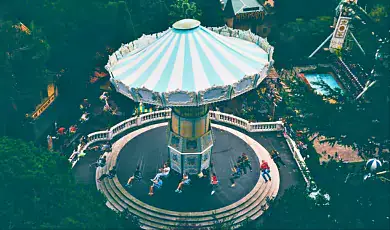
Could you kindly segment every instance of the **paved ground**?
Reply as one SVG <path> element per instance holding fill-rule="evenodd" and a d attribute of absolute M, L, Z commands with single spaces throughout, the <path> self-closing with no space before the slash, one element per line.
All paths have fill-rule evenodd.
<path fill-rule="evenodd" d="M 246 195 L 255 185 L 259 176 L 259 164 L 253 152 L 249 146 L 239 138 L 225 131 L 214 129 L 216 140 L 212 159 L 215 165 L 215 170 L 222 184 L 214 196 L 210 196 L 210 188 L 208 188 L 208 180 L 205 180 L 193 178 L 192 185 L 188 187 L 185 187 L 182 194 L 178 194 L 174 192 L 180 177 L 173 174 L 166 180 L 161 190 L 157 191 L 153 197 L 148 197 L 148 186 L 152 183 L 148 180 L 154 176 L 158 168 L 167 157 L 166 142 L 166 127 L 160 127 L 142 134 L 138 136 L 126 145 L 119 154 L 117 163 L 118 171 L 118 177 L 122 185 L 125 184 L 127 179 L 133 172 L 137 164 L 142 160 L 145 162 L 144 179 L 127 190 L 135 197 L 149 204 L 162 208 L 179 211 L 203 211 L 218 208 L 233 203 Z M 276 133 L 250 133 L 249 135 L 261 144 L 269 151 L 274 148 L 279 151 L 286 166 L 279 167 L 281 182 L 278 197 L 282 196 L 284 191 L 288 188 L 303 182 L 302 177 L 284 139 L 276 137 Z M 229 176 L 230 161 L 236 158 L 242 152 L 246 152 L 251 158 L 254 171 L 237 180 L 237 185 L 234 189 L 230 187 Z M 73 171 L 77 180 L 82 183 L 95 184 L 95 171 L 89 169 L 88 165 L 96 161 L 100 153 L 96 152 L 91 152 L 86 155 L 75 167 Z"/>
<path fill-rule="evenodd" d="M 191 177 L 192 181 L 192 185 L 184 187 L 183 193 L 179 194 L 174 192 L 181 178 L 173 171 L 168 178 L 164 180 L 163 188 L 157 191 L 151 198 L 148 194 L 148 189 L 151 184 L 150 179 L 154 177 L 157 171 L 168 158 L 166 142 L 166 125 L 143 133 L 131 140 L 120 152 L 117 163 L 118 171 L 118 178 L 121 184 L 125 184 L 128 178 L 133 172 L 137 165 L 142 161 L 144 162 L 143 177 L 142 181 L 134 184 L 134 187 L 127 189 L 133 196 L 142 201 L 151 205 L 161 208 L 176 211 L 205 211 L 220 208 L 228 205 L 241 199 L 253 189 L 258 180 L 260 174 L 258 161 L 256 156 L 252 149 L 243 141 L 237 137 L 227 132 L 216 129 L 213 130 L 215 137 L 218 141 L 216 142 L 213 150 L 212 159 L 214 166 L 214 170 L 220 182 L 219 188 L 213 196 L 210 195 L 211 189 L 207 178 L 200 179 L 195 176 Z M 229 176 L 230 178 L 230 167 L 236 159 L 242 152 L 246 152 L 253 163 L 253 172 L 249 172 L 237 180 L 237 186 L 233 188 L 230 187 Z"/>
<path fill-rule="evenodd" d="M 305 187 L 303 178 L 301 173 L 290 151 L 285 139 L 282 137 L 277 137 L 276 132 L 270 132 L 268 133 L 252 133 L 248 136 L 250 136 L 261 144 L 265 148 L 270 152 L 273 149 L 275 149 L 279 152 L 282 159 L 286 166 L 278 166 L 279 170 L 280 178 L 280 186 L 278 196 L 281 197 L 286 189 L 299 184 Z"/>

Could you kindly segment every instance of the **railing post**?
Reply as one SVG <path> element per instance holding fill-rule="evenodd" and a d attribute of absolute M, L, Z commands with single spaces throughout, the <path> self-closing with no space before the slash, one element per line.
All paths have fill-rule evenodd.
<path fill-rule="evenodd" d="M 215 111 L 215 120 L 220 121 L 220 115 L 218 111 Z"/>
<path fill-rule="evenodd" d="M 250 132 L 252 131 L 251 122 L 247 121 L 246 124 L 247 127 L 246 128 L 247 131 Z"/>
<path fill-rule="evenodd" d="M 139 126 L 141 125 L 141 116 L 138 116 L 136 120 L 136 125 Z"/>
<path fill-rule="evenodd" d="M 111 128 L 108 130 L 108 139 L 111 140 L 112 140 L 113 136 L 113 132 Z"/>

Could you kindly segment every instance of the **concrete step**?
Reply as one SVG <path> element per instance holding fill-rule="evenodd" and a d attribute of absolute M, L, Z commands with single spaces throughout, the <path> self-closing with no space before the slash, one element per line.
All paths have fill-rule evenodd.
<path fill-rule="evenodd" d="M 158 208 L 153 207 L 142 202 L 141 202 L 128 193 L 119 182 L 117 178 L 114 178 L 114 183 L 115 181 L 116 186 L 121 192 L 123 195 L 133 202 L 142 207 L 144 207 L 156 213 L 158 213 L 164 215 L 169 215 L 175 217 L 179 216 L 182 217 L 186 216 L 186 217 L 190 218 L 194 215 L 196 215 L 196 218 L 200 218 L 201 214 L 200 213 L 196 213 L 188 215 L 187 216 L 184 212 L 179 214 L 176 212 L 171 211 L 167 210 L 163 210 Z M 250 192 L 245 198 L 244 200 L 241 200 L 234 204 L 228 206 L 223 209 L 219 209 L 212 211 L 201 212 L 208 218 L 204 220 L 213 220 L 213 218 L 208 216 L 214 215 L 213 216 L 223 213 L 226 213 L 226 215 L 221 217 L 224 217 L 233 214 L 228 212 L 233 209 L 235 210 L 232 212 L 240 211 L 236 209 L 239 209 L 244 202 L 247 206 L 251 205 L 248 202 L 249 200 L 253 202 L 254 200 L 249 198 L 252 198 L 258 191 L 263 185 L 263 181 L 260 185 L 256 185 L 255 189 Z M 115 155 L 112 159 L 112 161 L 116 162 Z M 275 176 L 277 175 L 273 175 L 271 176 Z M 240 208 L 243 209 L 244 207 Z"/>
<path fill-rule="evenodd" d="M 230 205 L 224 208 L 213 211 L 186 213 L 181 213 L 157 208 L 146 204 L 134 198 L 120 183 L 117 177 L 110 179 L 106 178 L 103 183 L 97 183 L 97 187 L 104 193 L 108 200 L 106 204 L 109 208 L 118 211 L 122 211 L 127 208 L 132 213 L 139 217 L 140 223 L 143 229 L 170 229 L 180 227 L 189 227 L 207 229 L 215 225 L 215 218 L 225 221 L 233 221 L 233 227 L 238 228 L 244 220 L 250 219 L 254 220 L 264 212 L 262 206 L 268 208 L 266 197 L 276 197 L 279 187 L 279 172 L 271 167 L 272 170 L 271 175 L 273 179 L 271 184 L 258 183 L 255 187 L 244 199 L 233 205 Z M 119 151 L 111 153 L 107 156 L 107 169 L 96 169 L 96 175 L 97 179 L 104 172 L 115 166 Z"/>
<path fill-rule="evenodd" d="M 257 200 L 256 203 L 251 210 L 242 215 L 238 214 L 239 218 L 238 218 L 234 221 L 234 225 L 239 225 L 243 222 L 248 219 L 250 220 L 254 220 L 261 215 L 264 211 L 263 209 L 269 209 L 268 208 L 269 206 L 266 198 L 267 196 L 271 198 L 273 197 L 274 191 L 279 189 L 279 184 L 277 183 L 273 183 L 270 189 L 268 194 L 261 199 Z"/>
<path fill-rule="evenodd" d="M 139 206 L 138 207 L 125 197 L 120 195 L 112 195 L 111 193 L 116 191 L 119 192 L 119 190 L 113 189 L 108 189 L 112 197 L 116 197 L 116 201 L 118 198 L 127 203 L 127 207 L 123 205 L 123 202 L 119 202 L 122 207 L 129 208 L 129 211 L 133 213 L 141 218 L 147 221 L 166 226 L 173 227 L 177 227 L 178 224 L 182 223 L 191 224 L 195 224 L 200 227 L 207 227 L 211 226 L 215 224 L 214 217 L 195 217 L 190 218 L 191 220 L 187 218 L 173 218 L 170 216 L 161 215 L 156 213 L 151 212 Z M 228 216 L 224 215 L 224 216 L 217 215 L 216 218 L 228 220 L 230 217 L 232 222 L 233 220 L 238 219 L 240 220 L 236 223 L 243 221 L 248 218 L 247 213 L 251 211 L 255 208 L 262 206 L 258 204 L 266 203 L 265 197 L 273 195 L 273 192 L 269 189 L 279 185 L 276 183 L 267 183 L 267 189 L 258 192 L 257 198 L 250 198 L 255 201 L 250 205 L 245 207 L 239 212 L 235 210 L 230 210 L 230 215 Z M 107 179 L 110 186 L 114 187 L 114 181 Z M 168 219 L 171 221 L 166 221 Z M 153 216 L 153 218 L 150 217 Z"/>
<path fill-rule="evenodd" d="M 190 216 L 184 216 L 183 213 L 176 213 L 173 215 L 166 215 L 160 212 L 156 212 L 155 208 L 153 206 L 151 209 L 142 204 L 139 204 L 140 201 L 136 202 L 137 207 L 141 207 L 142 209 L 146 209 L 153 212 L 156 215 L 161 215 L 165 218 L 168 218 L 169 220 L 182 221 L 190 222 L 192 220 L 197 222 L 202 221 L 213 221 L 215 217 L 222 218 L 226 218 L 246 208 L 251 206 L 251 204 L 257 200 L 261 195 L 267 192 L 268 187 L 261 186 L 255 193 L 252 197 L 247 198 L 247 200 L 241 204 L 227 210 L 223 212 L 219 212 L 219 214 L 216 212 L 213 213 L 213 211 L 207 212 L 209 214 L 204 214 L 194 213 Z M 121 185 L 118 187 L 119 182 L 114 179 L 112 183 L 115 183 L 118 190 L 120 190 L 124 197 L 130 201 L 133 201 L 134 199 Z"/>

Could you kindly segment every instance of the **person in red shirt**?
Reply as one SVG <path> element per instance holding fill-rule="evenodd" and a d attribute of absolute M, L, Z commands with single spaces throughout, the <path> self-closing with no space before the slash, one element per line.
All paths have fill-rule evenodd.
<path fill-rule="evenodd" d="M 77 126 L 76 125 L 72 125 L 69 129 L 69 132 L 72 134 L 76 133 L 77 129 Z"/>
<path fill-rule="evenodd" d="M 271 181 L 271 177 L 269 173 L 270 173 L 270 168 L 268 164 L 265 160 L 262 160 L 262 164 L 261 164 L 260 168 L 262 172 L 262 176 L 267 184 L 268 180 L 269 179 L 269 181 Z M 267 178 L 268 176 L 268 179 Z"/>
<path fill-rule="evenodd" d="M 60 127 L 57 132 L 59 135 L 63 135 L 65 132 L 65 128 L 64 127 Z"/>
<path fill-rule="evenodd" d="M 212 196 L 215 192 L 215 188 L 217 187 L 218 183 L 219 182 L 215 173 L 213 173 L 211 179 L 212 190 L 211 194 Z"/>

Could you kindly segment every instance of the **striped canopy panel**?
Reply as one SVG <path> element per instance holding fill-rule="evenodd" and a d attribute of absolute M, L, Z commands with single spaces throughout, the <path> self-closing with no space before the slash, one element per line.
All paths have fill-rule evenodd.
<path fill-rule="evenodd" d="M 175 92 L 186 92 L 197 96 L 199 92 L 205 92 L 212 88 L 231 86 L 243 80 L 243 78 L 250 76 L 257 76 L 269 63 L 269 54 L 259 46 L 255 44 L 238 38 L 230 37 L 226 37 L 201 26 L 196 28 L 191 30 L 168 29 L 164 34 L 148 45 L 140 49 L 136 49 L 122 56 L 113 64 L 108 69 L 111 75 L 113 83 L 118 82 L 129 90 L 128 96 L 137 101 L 151 102 L 135 96 L 135 89 L 146 89 L 158 97 L 162 97 L 161 101 L 164 101 L 164 94 Z M 165 103 L 151 103 L 154 104 L 170 104 L 165 101 Z M 202 104 L 197 101 L 195 105 Z"/>

